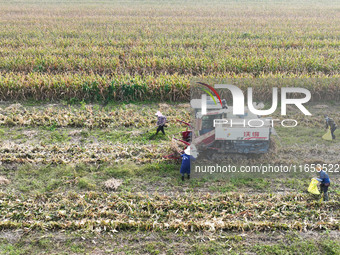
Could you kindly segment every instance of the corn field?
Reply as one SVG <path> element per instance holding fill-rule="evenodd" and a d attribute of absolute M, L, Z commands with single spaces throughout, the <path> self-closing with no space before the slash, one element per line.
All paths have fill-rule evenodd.
<path fill-rule="evenodd" d="M 310 6 L 307 12 L 303 7 L 293 8 L 271 5 L 266 10 L 252 5 L 247 9 L 236 3 L 229 6 L 224 3 L 206 6 L 204 1 L 194 6 L 186 4 L 179 9 L 170 3 L 140 5 L 111 3 L 92 6 L 91 1 L 79 8 L 67 3 L 58 5 L 50 2 L 43 6 L 33 2 L 18 6 L 10 3 L 4 4 L 0 11 L 0 59 L 0 100 L 63 100 L 108 101 L 151 100 L 184 101 L 190 98 L 190 81 L 193 77 L 204 79 L 208 77 L 232 79 L 243 88 L 256 82 L 259 87 L 258 95 L 270 94 L 270 88 L 275 85 L 255 78 L 276 78 L 281 85 L 307 87 L 315 95 L 314 100 L 339 98 L 339 24 L 336 18 L 338 14 L 332 5 L 318 6 Z M 314 78 L 310 81 L 288 82 L 285 78 Z"/>
<path fill-rule="evenodd" d="M 340 143 L 336 129 L 337 140 L 327 141 L 320 138 L 326 133 L 324 114 L 329 114 L 339 126 L 340 112 L 340 78 L 339 69 L 340 30 L 338 1 L 294 0 L 216 0 L 178 1 L 172 0 L 76 1 L 29 0 L 21 2 L 0 0 L 0 254 L 232 254 L 320 254 L 340 254 L 340 210 L 339 176 L 335 169 L 339 165 Z M 220 83 L 236 85 L 244 91 L 252 87 L 255 102 L 263 101 L 266 109 L 272 100 L 272 87 L 299 87 L 309 89 L 312 101 L 304 106 L 313 114 L 305 117 L 297 107 L 288 104 L 285 117 L 278 109 L 270 116 L 275 122 L 270 139 L 269 153 L 241 155 L 221 152 L 213 157 L 202 155 L 196 163 L 219 163 L 235 167 L 264 165 L 304 167 L 313 164 L 332 164 L 334 172 L 330 172 L 329 202 L 321 202 L 322 195 L 311 195 L 306 191 L 311 178 L 318 177 L 316 172 L 262 173 L 217 173 L 212 176 L 191 172 L 191 178 L 181 179 L 179 152 L 186 146 L 177 139 L 186 128 L 179 120 L 193 124 L 189 99 L 202 92 L 196 81 L 212 85 Z M 164 134 L 156 134 L 157 110 L 168 118 Z M 284 119 L 298 121 L 298 126 L 292 129 L 281 125 Z M 231 94 L 227 91 L 218 91 L 231 107 Z"/>

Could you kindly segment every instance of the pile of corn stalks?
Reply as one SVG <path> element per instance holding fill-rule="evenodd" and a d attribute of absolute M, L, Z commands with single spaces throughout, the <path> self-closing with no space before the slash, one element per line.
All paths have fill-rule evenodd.
<path fill-rule="evenodd" d="M 326 204 L 308 200 L 308 195 L 295 194 L 283 195 L 274 195 L 258 194 L 254 195 L 232 194 L 212 196 L 208 194 L 204 195 L 184 195 L 172 197 L 157 195 L 153 196 L 127 193 L 122 194 L 114 193 L 109 194 L 100 192 L 88 192 L 83 194 L 71 193 L 67 195 L 61 194 L 42 194 L 26 197 L 0 193 L 0 229 L 46 229 L 53 230 L 60 229 L 69 230 L 82 229 L 92 231 L 147 230 L 197 231 L 202 230 L 213 232 L 223 230 L 252 231 L 285 230 L 297 230 L 301 231 L 316 230 L 339 230 L 340 204 L 338 195 Z"/>
<path fill-rule="evenodd" d="M 133 162 L 138 164 L 142 163 L 159 162 L 167 160 L 162 156 L 173 154 L 179 156 L 178 151 L 183 151 L 184 145 L 180 144 L 173 140 L 171 141 L 165 140 L 157 144 L 125 143 L 117 142 L 83 143 L 75 141 L 75 142 L 41 143 L 33 141 L 28 141 L 24 143 L 6 140 L 0 143 L 0 160 L 4 163 L 31 163 L 35 164 L 40 163 L 45 164 L 54 163 L 58 164 L 77 163 L 101 163 L 105 162 L 118 163 L 125 161 Z M 294 165 L 308 164 L 333 162 L 335 158 L 339 155 L 340 149 L 335 145 L 331 146 L 321 145 L 310 146 L 307 148 L 302 148 L 298 145 L 291 145 L 282 147 L 263 155 L 251 156 L 239 158 L 234 156 L 226 157 L 229 155 L 220 154 L 219 162 L 222 164 L 240 163 L 250 165 L 256 165 L 263 162 L 271 162 L 271 164 L 282 165 L 296 164 Z M 204 154 L 200 155 L 204 158 Z"/>
<path fill-rule="evenodd" d="M 178 118 L 190 120 L 190 114 L 186 108 L 182 107 L 164 107 L 164 104 L 160 104 L 159 107 L 155 106 L 153 108 L 145 107 L 139 107 L 135 105 L 130 105 L 124 106 L 110 110 L 89 105 L 82 107 L 64 107 L 58 106 L 36 107 L 30 107 L 26 108 L 18 104 L 14 104 L 7 107 L 0 108 L 0 126 L 25 126 L 34 127 L 43 126 L 66 127 L 85 127 L 90 129 L 95 128 L 103 128 L 107 127 L 112 128 L 124 128 L 128 127 L 141 128 L 146 128 L 156 125 L 157 118 L 155 116 L 156 110 L 161 109 L 163 114 L 167 116 L 168 121 L 174 125 L 181 125 L 175 121 Z"/>
<path fill-rule="evenodd" d="M 154 115 L 156 111 L 161 110 L 171 124 L 180 126 L 181 124 L 176 122 L 176 119 L 191 121 L 190 110 L 187 105 L 182 104 L 177 106 L 164 104 L 155 105 L 151 107 L 141 107 L 131 104 L 114 108 L 110 110 L 96 106 L 91 105 L 87 105 L 80 107 L 64 107 L 60 105 L 49 105 L 42 107 L 24 107 L 18 103 L 12 105 L 0 107 L 0 126 L 25 126 L 34 127 L 43 126 L 68 127 L 103 128 L 107 127 L 114 128 L 124 127 L 145 128 L 155 125 L 157 120 Z M 323 114 L 316 114 L 306 117 L 295 110 L 292 112 L 288 111 L 288 115 L 283 118 L 279 112 L 272 115 L 273 119 L 281 120 L 286 119 L 293 119 L 297 120 L 299 126 L 315 128 L 324 128 Z M 335 120 L 340 118 L 340 112 L 334 111 L 330 113 Z M 279 123 L 278 120 L 275 124 Z"/>
<path fill-rule="evenodd" d="M 125 161 L 132 161 L 136 163 L 144 163 L 157 162 L 163 160 L 162 156 L 167 147 L 166 144 L 153 145 L 123 144 L 119 143 L 113 144 L 88 144 L 84 145 L 76 144 L 49 144 L 45 145 L 36 143 L 37 144 L 18 144 L 11 142 L 3 142 L 0 148 L 0 160 L 4 163 L 41 163 L 45 164 L 52 163 L 95 163 L 106 162 L 117 163 Z"/>

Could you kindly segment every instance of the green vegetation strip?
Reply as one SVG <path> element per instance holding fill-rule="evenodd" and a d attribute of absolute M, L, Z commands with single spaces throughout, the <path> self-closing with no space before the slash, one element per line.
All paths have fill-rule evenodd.
<path fill-rule="evenodd" d="M 233 84 L 246 91 L 248 87 L 253 87 L 253 94 L 256 99 L 268 101 L 272 99 L 272 87 L 302 87 L 308 89 L 311 93 L 312 97 L 311 101 L 328 100 L 335 100 L 340 97 L 339 82 L 339 74 L 328 76 L 315 77 L 307 75 L 303 75 L 295 77 L 280 75 L 264 75 L 259 78 L 241 77 L 229 75 L 201 75 L 197 76 L 183 75 L 172 75 L 166 74 L 158 76 L 146 75 L 109 75 L 67 74 L 48 74 L 32 73 L 28 74 L 16 73 L 0 73 L 0 100 L 18 100 L 55 101 L 66 100 L 70 102 L 78 102 L 82 101 L 91 102 L 143 101 L 149 100 L 154 101 L 159 101 L 186 102 L 190 100 L 190 96 L 193 79 L 209 82 L 212 84 L 224 83 L 222 84 Z"/>
<path fill-rule="evenodd" d="M 322 203 L 315 201 L 309 201 L 310 196 L 298 194 L 276 195 L 256 194 L 258 195 L 232 194 L 214 196 L 208 195 L 184 195 L 172 197 L 157 194 L 153 196 L 127 193 L 123 194 L 91 192 L 80 194 L 70 192 L 66 194 L 41 194 L 33 196 L 18 196 L 4 193 L 0 194 L 1 203 L 0 208 L 1 219 L 0 224 L 0 229 L 86 229 L 92 231 L 104 231 L 137 229 L 142 230 L 170 230 L 191 231 L 206 230 L 210 231 L 227 230 L 258 231 L 295 229 L 300 230 L 339 230 L 339 215 L 340 209 L 339 196 L 335 195 L 334 200 L 326 203 Z"/>

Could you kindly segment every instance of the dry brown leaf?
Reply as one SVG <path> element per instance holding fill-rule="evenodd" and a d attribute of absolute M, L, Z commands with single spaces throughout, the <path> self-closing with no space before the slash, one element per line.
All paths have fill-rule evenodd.
<path fill-rule="evenodd" d="M 6 178 L 2 176 L 0 176 L 0 185 L 8 185 L 10 182 L 11 181 Z"/>

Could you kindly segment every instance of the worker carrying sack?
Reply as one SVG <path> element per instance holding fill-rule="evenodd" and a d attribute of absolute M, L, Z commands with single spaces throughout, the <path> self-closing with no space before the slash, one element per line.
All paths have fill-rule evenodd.
<path fill-rule="evenodd" d="M 332 141 L 332 138 L 331 129 L 329 126 L 327 133 L 322 136 L 323 139 L 325 140 Z"/>
<path fill-rule="evenodd" d="M 308 193 L 309 192 L 313 194 L 319 195 L 320 193 L 317 186 L 318 182 L 318 180 L 314 179 L 312 179 L 308 189 Z"/>

